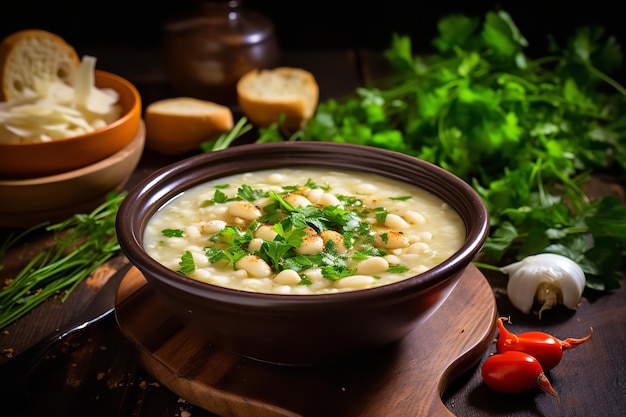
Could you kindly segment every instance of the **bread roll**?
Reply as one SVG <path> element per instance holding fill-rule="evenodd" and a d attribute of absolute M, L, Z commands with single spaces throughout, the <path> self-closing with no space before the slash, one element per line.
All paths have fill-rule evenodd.
<path fill-rule="evenodd" d="M 280 67 L 272 69 L 252 70 L 242 76 L 237 84 L 238 101 L 242 111 L 254 125 L 265 127 L 279 120 L 279 115 L 284 114 L 285 118 L 283 126 L 293 131 L 302 128 L 314 114 L 319 100 L 319 87 L 313 75 L 309 72 L 300 68 L 286 67 Z"/>
<path fill-rule="evenodd" d="M 229 107 L 212 102 L 188 97 L 178 97 L 155 101 L 147 106 L 144 116 L 146 127 L 146 147 L 156 152 L 167 155 L 178 155 L 200 150 L 201 143 L 232 129 L 234 125 L 232 112 Z"/>
<path fill-rule="evenodd" d="M 69 85 L 73 85 L 75 75 L 80 64 L 80 59 L 74 48 L 57 35 L 44 30 L 32 29 L 27 29 L 8 36 L 0 44 L 0 101 L 17 100 L 23 98 L 28 90 L 34 90 L 35 80 L 55 81 L 59 80 Z"/>

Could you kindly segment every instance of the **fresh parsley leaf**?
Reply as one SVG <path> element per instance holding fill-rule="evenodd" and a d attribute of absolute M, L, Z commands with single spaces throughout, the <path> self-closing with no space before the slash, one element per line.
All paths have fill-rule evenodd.
<path fill-rule="evenodd" d="M 374 209 L 375 213 L 375 217 L 378 222 L 382 224 L 384 224 L 386 220 L 387 215 L 389 214 L 387 210 L 383 207 L 378 207 Z"/>
<path fill-rule="evenodd" d="M 393 273 L 403 273 L 408 271 L 410 269 L 405 266 L 401 265 L 393 265 L 388 268 L 386 272 Z"/>
<path fill-rule="evenodd" d="M 237 191 L 237 197 L 241 199 L 249 202 L 253 202 L 257 200 L 262 197 L 266 196 L 267 194 L 264 190 L 254 189 L 247 184 L 243 184 Z"/>
<path fill-rule="evenodd" d="M 165 229 L 161 231 L 162 234 L 167 237 L 182 237 L 184 233 L 183 230 L 179 229 Z"/>
<path fill-rule="evenodd" d="M 189 251 L 185 251 L 181 258 L 181 260 L 179 263 L 180 267 L 177 272 L 183 275 L 187 275 L 196 270 L 196 268 L 192 253 Z"/>
<path fill-rule="evenodd" d="M 264 241 L 262 244 L 258 255 L 264 260 L 276 271 L 281 271 L 283 268 L 282 264 L 284 259 L 294 255 L 295 253 L 294 246 L 284 242 L 273 240 L 275 241 Z"/>

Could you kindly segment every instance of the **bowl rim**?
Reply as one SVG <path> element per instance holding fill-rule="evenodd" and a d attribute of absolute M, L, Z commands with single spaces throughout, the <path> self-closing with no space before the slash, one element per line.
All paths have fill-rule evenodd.
<path fill-rule="evenodd" d="M 486 206 L 476 191 L 462 179 L 434 164 L 403 153 L 365 145 L 314 141 L 294 141 L 245 144 L 221 150 L 195 155 L 163 167 L 146 177 L 132 188 L 120 205 L 116 221 L 118 240 L 125 255 L 132 263 L 146 269 L 148 282 L 153 280 L 186 293 L 199 292 L 221 302 L 232 300 L 241 305 L 250 299 L 250 305 L 256 305 L 264 300 L 269 303 L 281 300 L 281 304 L 293 304 L 301 308 L 307 304 L 314 305 L 340 299 L 343 303 L 357 303 L 374 298 L 383 299 L 391 294 L 396 297 L 413 296 L 415 292 L 433 288 L 462 273 L 465 268 L 478 253 L 486 240 L 489 230 L 489 217 Z M 474 214 L 471 220 L 460 214 L 466 227 L 466 241 L 452 256 L 425 272 L 390 284 L 364 289 L 326 294 L 282 294 L 255 292 L 224 287 L 190 278 L 171 270 L 155 260 L 143 249 L 143 234 L 149 218 L 161 207 L 187 189 L 207 181 L 231 174 L 265 169 L 256 166 L 252 169 L 242 168 L 236 161 L 244 155 L 261 154 L 272 156 L 272 163 L 284 162 L 289 166 L 303 166 L 301 161 L 289 161 L 289 149 L 302 155 L 318 152 L 326 153 L 331 159 L 311 162 L 311 167 L 357 170 L 354 166 L 357 160 L 362 164 L 360 171 L 380 173 L 389 178 L 420 186 L 396 175 L 384 175 L 379 168 L 373 171 L 371 161 L 362 158 L 375 156 L 381 162 L 393 162 L 395 166 L 419 168 L 420 172 L 428 173 L 431 180 L 442 180 L 455 185 L 454 192 L 468 206 L 464 209 Z M 346 167 L 336 165 L 338 160 L 331 156 L 345 154 L 351 154 Z M 203 175 L 195 176 L 192 181 L 185 181 L 190 172 L 201 170 Z M 213 176 L 209 174 L 222 167 L 228 171 Z M 448 202 L 441 191 L 433 193 Z M 168 184 L 162 189 L 161 184 Z"/>
<path fill-rule="evenodd" d="M 107 125 L 89 132 L 67 137 L 60 138 L 45 142 L 30 142 L 10 143 L 0 142 L 0 148 L 3 147 L 6 149 L 13 148 L 23 148 L 47 146 L 55 146 L 53 145 L 62 142 L 77 141 L 87 138 L 95 133 L 99 133 L 105 131 L 114 129 L 121 124 L 126 123 L 129 119 L 133 118 L 135 113 L 141 109 L 141 97 L 139 92 L 135 86 L 127 79 L 114 73 L 102 70 L 94 70 L 94 76 L 95 82 L 97 85 L 100 77 L 104 79 L 113 80 L 120 85 L 130 91 L 134 99 L 132 104 L 128 110 L 120 117 Z M 112 87 L 103 87 L 107 89 Z"/>

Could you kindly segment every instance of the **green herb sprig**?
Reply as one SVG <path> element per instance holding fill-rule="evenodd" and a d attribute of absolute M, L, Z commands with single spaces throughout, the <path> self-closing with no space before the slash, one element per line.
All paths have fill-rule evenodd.
<path fill-rule="evenodd" d="M 43 249 L 11 279 L 0 291 L 0 329 L 5 327 L 24 315 L 53 295 L 63 293 L 61 300 L 65 301 L 80 282 L 108 260 L 119 254 L 121 250 L 115 234 L 115 216 L 126 193 L 116 193 L 108 196 L 107 200 L 88 214 L 77 214 L 64 221 L 50 225 L 42 225 L 28 229 L 20 234 L 9 236 L 2 245 L 0 262 L 11 246 L 34 233 L 43 230 L 52 234 L 54 244 Z"/>

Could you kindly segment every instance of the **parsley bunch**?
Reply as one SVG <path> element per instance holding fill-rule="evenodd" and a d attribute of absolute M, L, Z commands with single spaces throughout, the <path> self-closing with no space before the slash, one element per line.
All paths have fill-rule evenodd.
<path fill-rule="evenodd" d="M 490 11 L 481 19 L 460 15 L 447 16 L 438 22 L 439 33 L 432 42 L 435 52 L 429 55 L 413 55 L 409 37 L 394 35 L 391 46 L 385 53 L 393 73 L 367 87 L 358 88 L 350 97 L 322 102 L 306 127 L 296 132 L 280 132 L 276 127 L 261 130 L 261 141 L 286 139 L 346 142 L 385 148 L 412 155 L 439 165 L 472 184 L 487 205 L 491 218 L 491 234 L 482 252 L 483 259 L 498 264 L 544 252 L 561 254 L 577 262 L 585 271 L 588 287 L 601 290 L 618 288 L 626 246 L 626 210 L 617 197 L 608 196 L 592 201 L 584 191 L 592 173 L 607 173 L 622 181 L 626 176 L 626 89 L 607 74 L 617 71 L 622 63 L 622 51 L 614 38 L 606 35 L 602 27 L 580 27 L 563 47 L 549 38 L 548 55 L 536 58 L 525 55 L 527 41 L 506 11 Z"/>

